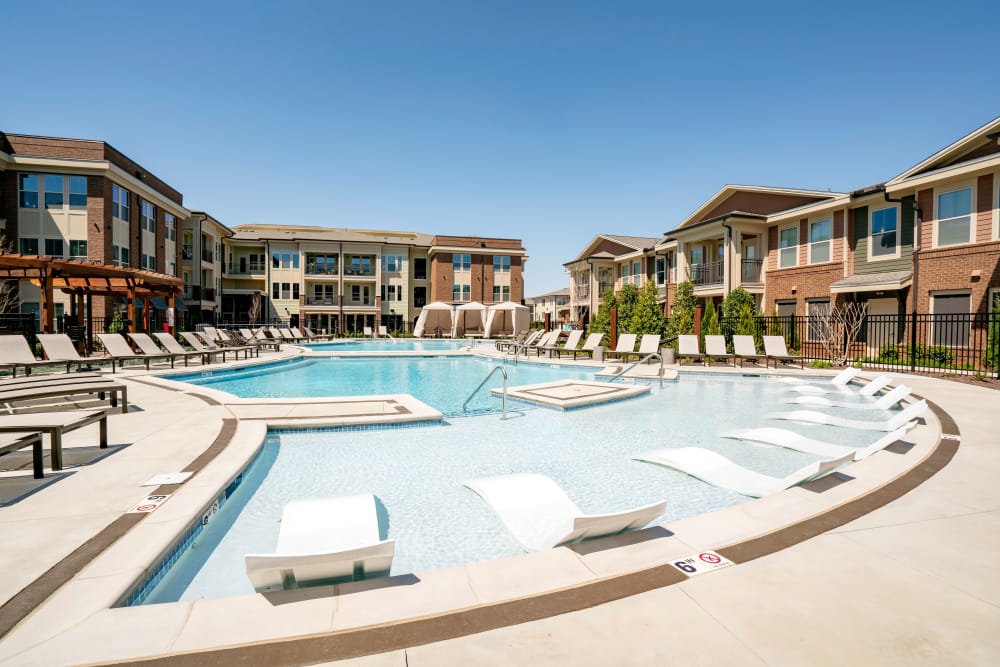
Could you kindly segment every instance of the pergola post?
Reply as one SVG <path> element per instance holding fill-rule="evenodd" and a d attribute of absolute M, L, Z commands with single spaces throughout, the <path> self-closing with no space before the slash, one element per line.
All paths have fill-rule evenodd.
<path fill-rule="evenodd" d="M 151 299 L 147 296 L 143 298 L 144 309 L 143 316 L 143 332 L 150 332 L 151 314 Z"/>
<path fill-rule="evenodd" d="M 167 314 L 169 327 L 169 332 L 171 336 L 176 336 L 176 322 L 177 314 L 175 308 L 175 295 L 171 292 L 167 297 L 168 310 Z"/>
<path fill-rule="evenodd" d="M 40 315 L 41 325 L 43 333 L 54 333 L 54 315 L 53 292 L 52 280 L 50 275 L 46 274 L 41 278 L 41 294 Z"/>
<path fill-rule="evenodd" d="M 136 292 L 135 285 L 130 282 L 128 289 L 127 317 L 128 321 L 128 329 L 130 333 L 136 333 L 135 323 L 136 313 L 135 298 L 136 300 Z"/>

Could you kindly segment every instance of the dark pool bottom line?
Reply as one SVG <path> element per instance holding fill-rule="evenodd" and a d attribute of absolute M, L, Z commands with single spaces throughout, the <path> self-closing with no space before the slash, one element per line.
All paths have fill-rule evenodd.
<path fill-rule="evenodd" d="M 455 610 L 431 616 L 327 633 L 210 649 L 104 664 L 185 667 L 199 667 L 209 662 L 216 664 L 308 664 L 362 657 L 456 638 L 581 610 L 685 581 L 686 577 L 668 563 L 635 572 L 512 600 Z M 759 537 L 723 548 L 718 551 L 738 565 L 787 548 L 845 524 L 881 507 L 911 491 L 945 467 L 957 452 L 960 440 L 952 437 L 942 437 L 925 460 L 889 484 L 824 513 Z M 959 430 L 953 419 L 937 405 L 927 401 L 940 422 L 943 436 L 958 436 Z M 640 541 L 663 529 L 653 528 L 619 537 L 628 540 Z M 593 550 L 593 542 L 566 547 L 582 553 Z"/>

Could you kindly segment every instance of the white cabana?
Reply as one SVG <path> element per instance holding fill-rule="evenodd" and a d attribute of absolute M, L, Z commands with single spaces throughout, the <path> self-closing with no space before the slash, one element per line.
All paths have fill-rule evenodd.
<path fill-rule="evenodd" d="M 452 305 L 441 302 L 433 302 L 423 307 L 415 325 L 413 333 L 415 337 L 423 337 L 425 333 L 430 336 L 453 335 L 455 324 L 455 311 Z"/>
<path fill-rule="evenodd" d="M 486 306 L 481 303 L 474 301 L 460 305 L 456 309 L 456 315 L 452 335 L 453 338 L 469 335 L 483 335 L 486 316 Z"/>
<path fill-rule="evenodd" d="M 512 302 L 503 302 L 490 307 L 487 312 L 484 336 L 488 338 L 499 336 L 515 336 L 528 330 L 530 316 L 528 307 Z"/>

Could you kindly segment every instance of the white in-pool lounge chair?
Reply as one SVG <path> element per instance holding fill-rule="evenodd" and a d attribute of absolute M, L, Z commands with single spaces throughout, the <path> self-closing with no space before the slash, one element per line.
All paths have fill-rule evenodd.
<path fill-rule="evenodd" d="M 850 380 L 840 385 L 828 384 L 794 384 L 787 389 L 802 394 L 809 394 L 816 395 L 838 393 L 854 394 L 865 396 L 872 396 L 883 389 L 892 382 L 893 377 L 883 373 L 864 385 L 859 387 L 850 385 Z M 851 379 L 857 378 L 855 374 Z"/>
<path fill-rule="evenodd" d="M 893 381 L 893 376 L 886 374 L 882 374 L 873 379 L 872 381 L 860 388 L 857 392 L 859 395 L 866 396 L 872 396 L 886 387 Z"/>
<path fill-rule="evenodd" d="M 851 380 L 861 373 L 861 369 L 849 365 L 830 380 L 830 384 L 839 387 L 847 386 Z M 796 377 L 786 377 L 779 378 L 779 382 L 790 384 L 805 386 L 812 386 L 815 380 Z M 826 383 L 818 383 L 818 387 L 824 387 Z"/>
<path fill-rule="evenodd" d="M 613 351 L 608 352 L 608 356 L 621 357 L 627 358 L 627 355 L 635 354 L 635 350 L 637 335 L 629 333 L 623 333 L 618 336 L 617 345 Z"/>
<path fill-rule="evenodd" d="M 823 407 L 848 408 L 859 409 L 890 409 L 911 394 L 911 388 L 905 385 L 900 385 L 881 397 L 873 403 L 868 403 L 841 401 L 834 401 L 824 396 L 806 395 L 782 399 L 786 403 Z"/>
<path fill-rule="evenodd" d="M 370 493 L 350 496 L 302 500 L 288 503 L 284 508 L 275 554 L 249 554 L 245 556 L 246 574 L 258 592 L 314 584 L 333 583 L 389 574 L 394 554 L 394 539 L 381 540 L 374 496 Z"/>
<path fill-rule="evenodd" d="M 859 449 L 813 439 L 786 429 L 770 427 L 741 430 L 722 434 L 723 437 L 760 443 L 829 458 L 835 458 L 851 452 L 855 461 L 862 460 L 881 450 L 903 438 L 908 430 L 914 426 L 916 422 L 910 422 L 880 438 L 872 444 Z"/>
<path fill-rule="evenodd" d="M 533 551 L 643 528 L 664 514 L 666 507 L 666 500 L 622 512 L 599 515 L 585 515 L 553 480 L 543 475 L 525 473 L 475 479 L 463 484 L 481 496 L 499 517 L 512 535 L 528 550 Z"/>
<path fill-rule="evenodd" d="M 766 364 L 766 356 L 757 352 L 755 340 L 753 336 L 749 335 L 733 335 L 734 357 L 739 359 L 741 368 L 745 360 L 750 360 L 755 364 L 759 364 L 760 359 L 764 358 Z"/>
<path fill-rule="evenodd" d="M 705 351 L 706 363 L 708 358 L 715 360 L 720 360 L 726 363 L 735 356 L 728 352 L 726 347 L 725 336 L 721 335 L 705 335 Z"/>
<path fill-rule="evenodd" d="M 888 419 L 884 421 L 877 421 L 857 420 L 838 417 L 816 411 L 804 410 L 769 414 L 768 418 L 831 425 L 862 430 L 885 431 L 892 431 L 923 415 L 928 410 L 927 401 L 923 399 L 894 414 Z"/>
<path fill-rule="evenodd" d="M 678 335 L 678 355 L 679 363 L 683 363 L 682 360 L 687 357 L 694 361 L 699 361 L 703 360 L 704 356 L 700 350 L 698 336 L 694 335 Z"/>
<path fill-rule="evenodd" d="M 25 374 L 29 375 L 34 368 L 45 367 L 65 367 L 66 372 L 69 373 L 72 361 L 54 360 L 38 360 L 23 335 L 19 334 L 12 335 L 0 335 L 0 368 L 10 368 L 12 376 L 16 377 L 18 368 L 24 369 Z"/>
<path fill-rule="evenodd" d="M 763 336 L 766 360 L 774 360 L 775 369 L 779 361 L 783 364 L 791 364 L 796 363 L 801 365 L 802 361 L 801 356 L 796 355 L 792 355 L 788 352 L 785 341 L 784 336 Z"/>
<path fill-rule="evenodd" d="M 675 469 L 713 485 L 753 497 L 763 497 L 820 477 L 853 460 L 853 451 L 835 458 L 825 459 L 810 464 L 784 477 L 772 477 L 748 469 L 711 450 L 697 447 L 683 447 L 657 450 L 638 455 L 637 459 Z"/>

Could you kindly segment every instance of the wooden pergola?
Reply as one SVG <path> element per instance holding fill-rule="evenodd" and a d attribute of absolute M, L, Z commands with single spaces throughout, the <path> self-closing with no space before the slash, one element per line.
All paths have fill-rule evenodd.
<path fill-rule="evenodd" d="M 163 297 L 171 310 L 175 305 L 175 298 L 183 292 L 183 279 L 140 269 L 99 264 L 92 261 L 81 261 L 43 256 L 30 256 L 15 254 L 1 254 L 0 259 L 0 280 L 29 281 L 41 289 L 40 316 L 42 333 L 54 332 L 54 316 L 53 297 L 55 289 L 73 295 L 71 313 L 79 325 L 86 325 L 89 340 L 92 330 L 92 297 L 97 296 L 112 296 L 127 300 L 127 315 L 129 331 L 136 332 L 136 306 L 140 299 L 143 303 L 143 331 L 149 329 L 151 299 L 155 296 Z"/>

